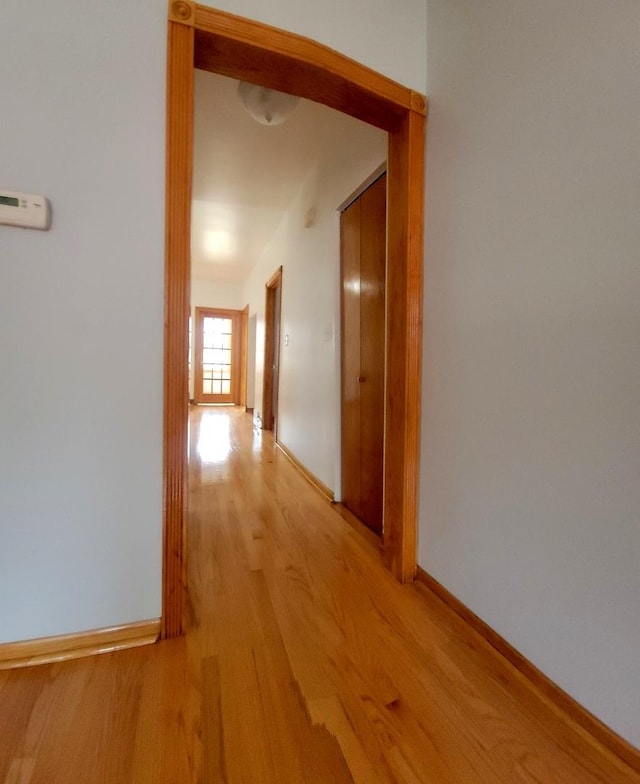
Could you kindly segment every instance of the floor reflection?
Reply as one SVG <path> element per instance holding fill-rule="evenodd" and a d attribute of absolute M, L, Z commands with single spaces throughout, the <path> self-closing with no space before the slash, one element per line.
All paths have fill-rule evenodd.
<path fill-rule="evenodd" d="M 209 465 L 222 463 L 226 461 L 232 449 L 230 433 L 230 412 L 226 410 L 202 410 L 197 433 L 196 452 L 202 465 Z"/>

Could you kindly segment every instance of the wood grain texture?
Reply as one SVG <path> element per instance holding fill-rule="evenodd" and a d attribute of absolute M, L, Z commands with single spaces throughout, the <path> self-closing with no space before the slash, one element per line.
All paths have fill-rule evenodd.
<path fill-rule="evenodd" d="M 194 399 L 196 404 L 213 403 L 241 404 L 242 372 L 243 362 L 246 370 L 246 354 L 243 359 L 243 326 L 244 318 L 243 311 L 219 308 L 195 307 L 194 342 Z M 202 359 L 204 344 L 204 318 L 209 318 L 231 319 L 231 382 L 229 394 L 203 393 L 203 363 Z"/>
<path fill-rule="evenodd" d="M 338 206 L 337 211 L 341 213 L 344 211 L 354 202 L 372 185 L 382 176 L 386 175 L 387 167 L 387 163 L 386 160 L 375 169 L 349 196 Z"/>
<path fill-rule="evenodd" d="M 359 510 L 361 495 L 360 449 L 361 435 L 361 414 L 358 378 L 360 374 L 360 350 L 361 316 L 359 291 L 360 283 L 361 227 L 361 202 L 357 198 L 340 216 L 341 312 L 341 379 L 341 457 L 342 503 L 357 514 Z"/>
<path fill-rule="evenodd" d="M 166 181 L 165 248 L 164 405 L 163 470 L 163 587 L 162 636 L 169 639 L 183 633 L 183 619 L 185 564 L 184 554 L 185 542 L 184 514 L 186 499 L 188 382 L 188 328 L 190 305 L 190 237 L 192 169 L 193 165 L 194 31 L 190 26 L 169 21 L 168 28 Z"/>
<path fill-rule="evenodd" d="M 382 174 L 342 212 L 340 220 L 341 250 L 341 410 L 342 436 L 342 501 L 355 515 L 380 535 L 383 530 L 383 493 L 385 404 L 385 319 L 386 247 L 386 175 Z"/>
<path fill-rule="evenodd" d="M 640 751 L 632 746 L 581 705 L 552 681 L 516 649 L 429 574 L 418 566 L 417 573 L 418 581 L 439 598 L 477 632 L 529 681 L 534 686 L 541 699 L 548 700 L 592 736 L 613 752 L 635 770 L 640 771 Z"/>
<path fill-rule="evenodd" d="M 240 330 L 241 328 L 240 347 L 240 378 L 239 405 L 246 407 L 247 401 L 247 372 L 248 350 L 249 311 L 249 304 L 241 311 Z"/>
<path fill-rule="evenodd" d="M 424 176 L 425 116 L 415 112 L 408 112 L 397 130 L 388 135 L 388 228 L 386 373 L 393 383 L 387 385 L 386 405 L 384 535 L 385 562 L 401 582 L 414 580 L 416 565 L 417 507 L 420 425 L 422 334 Z"/>
<path fill-rule="evenodd" d="M 190 421 L 188 610 L 186 636 L 154 645 L 55 664 L 0 672 L 0 783 L 21 776 L 32 784 L 114 784 L 224 784 L 332 784 L 337 781 L 370 784 L 640 784 L 640 776 L 561 712 L 462 619 L 420 583 L 402 585 L 384 568 L 379 550 L 360 535 L 307 482 L 275 446 L 270 433 L 255 433 L 251 419 L 240 408 L 192 408 Z M 228 429 L 226 457 L 202 461 L 207 438 Z M 216 417 L 224 427 L 207 426 Z"/>
<path fill-rule="evenodd" d="M 361 452 L 361 499 L 362 519 L 377 533 L 383 533 L 383 494 L 385 403 L 385 364 L 386 236 L 386 174 L 375 182 L 360 198 L 362 204 L 361 217 L 360 296 L 361 322 L 359 383 L 361 414 L 360 420 Z M 389 382 L 392 386 L 396 381 L 390 376 Z"/>
<path fill-rule="evenodd" d="M 329 502 L 333 503 L 335 497 L 333 491 L 319 479 L 281 442 L 276 442 L 276 446 L 287 458 L 301 475 L 305 477 L 310 484 Z"/>
<path fill-rule="evenodd" d="M 155 643 L 160 634 L 160 619 L 152 620 L 70 634 L 53 636 L 18 642 L 0 644 L 0 670 L 61 661 Z"/>
<path fill-rule="evenodd" d="M 168 17 L 171 22 L 187 25 L 193 27 L 195 23 L 195 2 L 192 0 L 169 0 Z"/>
<path fill-rule="evenodd" d="M 333 108 L 387 130 L 393 128 L 407 110 L 415 109 L 417 94 L 382 75 L 327 47 L 310 39 L 240 17 L 199 5 L 196 8 L 196 66 L 234 78 L 245 80 L 321 102 Z M 423 102 L 421 113 L 427 111 Z"/>
<path fill-rule="evenodd" d="M 275 341 L 279 341 L 280 328 L 282 282 L 282 267 L 279 267 L 267 282 L 265 290 L 265 331 L 262 412 L 262 425 L 265 430 L 273 430 L 277 426 L 276 419 L 277 411 L 274 403 L 277 399 L 277 388 L 279 377 L 279 358 Z"/>
<path fill-rule="evenodd" d="M 165 333 L 163 636 L 178 636 L 183 629 L 184 566 L 184 460 L 186 437 L 184 421 L 187 398 L 188 296 L 190 227 L 190 197 L 193 133 L 193 66 L 284 90 L 322 103 L 389 131 L 389 266 L 391 286 L 388 290 L 389 334 L 388 352 L 397 351 L 387 372 L 394 372 L 394 388 L 386 395 L 387 421 L 384 452 L 389 456 L 385 470 L 384 543 L 387 564 L 400 581 L 412 581 L 415 571 L 420 381 L 422 241 L 424 156 L 424 124 L 427 99 L 314 41 L 202 6 L 196 6 L 192 28 L 189 8 L 170 6 L 168 69 L 166 298 Z M 264 415 L 266 427 L 273 426 Z M 269 407 L 270 395 L 264 397 Z"/>

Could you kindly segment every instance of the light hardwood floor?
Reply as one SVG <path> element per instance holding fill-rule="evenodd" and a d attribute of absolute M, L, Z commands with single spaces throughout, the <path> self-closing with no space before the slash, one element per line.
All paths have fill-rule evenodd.
<path fill-rule="evenodd" d="M 401 586 L 384 569 L 372 538 L 362 536 L 299 475 L 267 434 L 254 434 L 249 416 L 236 409 L 213 408 L 192 410 L 189 531 L 189 631 L 184 639 L 93 658 L 0 673 L 0 783 L 8 784 L 188 784 L 192 782 L 242 784 L 422 783 L 638 784 L 640 777 L 570 724 L 482 640 L 421 585 Z"/>

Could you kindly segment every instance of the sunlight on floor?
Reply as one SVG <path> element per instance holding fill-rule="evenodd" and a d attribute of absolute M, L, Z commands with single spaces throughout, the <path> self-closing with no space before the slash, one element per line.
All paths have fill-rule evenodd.
<path fill-rule="evenodd" d="M 197 447 L 197 451 L 202 464 L 213 464 L 225 462 L 231 451 L 230 426 L 229 414 L 218 411 L 207 411 L 203 413 L 199 428 Z"/>

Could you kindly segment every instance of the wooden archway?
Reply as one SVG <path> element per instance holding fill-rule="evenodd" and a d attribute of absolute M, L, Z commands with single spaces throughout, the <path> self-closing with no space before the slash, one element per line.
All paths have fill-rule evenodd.
<path fill-rule="evenodd" d="M 424 161 L 426 105 L 425 97 L 312 40 L 184 0 L 172 0 L 169 5 L 168 42 L 164 397 L 164 500 L 162 637 L 176 637 L 183 632 L 185 576 L 185 511 L 186 499 L 188 380 L 187 368 L 190 262 L 190 225 L 193 142 L 194 67 L 245 80 L 311 99 L 388 131 L 388 165 L 387 376 L 394 381 L 386 389 L 384 520 L 383 550 L 386 564 L 400 581 L 410 581 L 415 577 L 420 407 L 424 187 Z"/>

